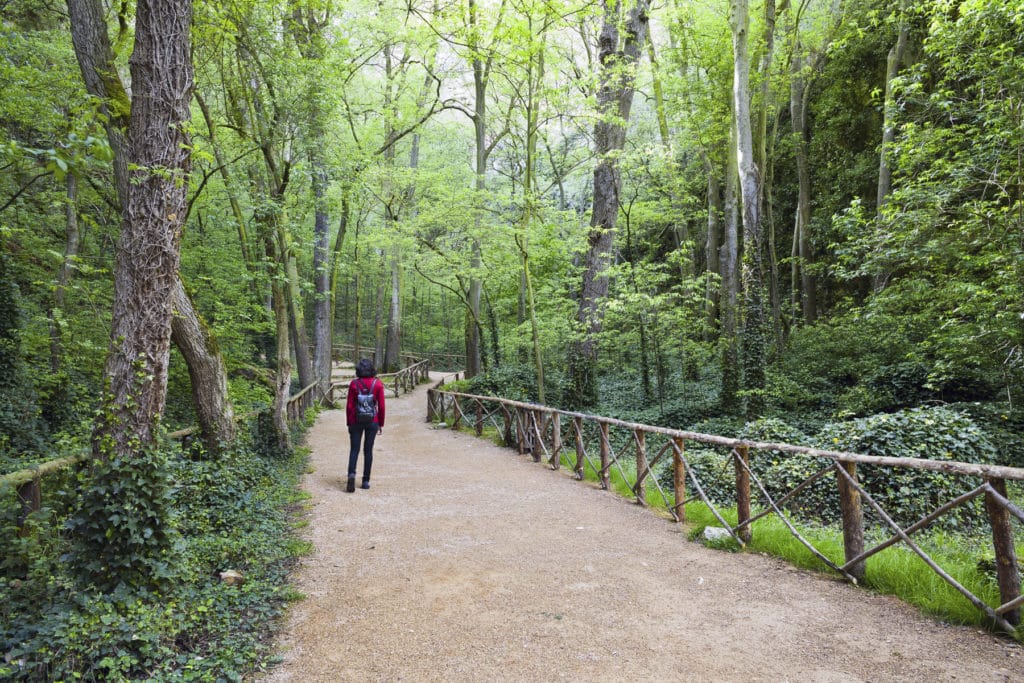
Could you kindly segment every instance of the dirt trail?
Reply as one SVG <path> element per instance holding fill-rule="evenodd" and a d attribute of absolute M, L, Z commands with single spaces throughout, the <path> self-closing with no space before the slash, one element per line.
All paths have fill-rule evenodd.
<path fill-rule="evenodd" d="M 303 483 L 312 496 L 310 535 L 316 549 L 300 567 L 295 581 L 308 598 L 292 607 L 280 646 L 285 660 L 265 680 L 274 682 L 351 681 L 1024 681 L 1023 649 L 975 629 L 943 625 L 892 599 L 797 569 L 765 556 L 714 551 L 688 541 L 678 527 L 622 499 L 469 435 L 434 429 L 425 422 L 425 388 L 389 402 L 387 424 L 376 444 L 372 489 L 343 492 L 348 439 L 343 410 L 322 413 L 309 436 L 313 470 Z"/>

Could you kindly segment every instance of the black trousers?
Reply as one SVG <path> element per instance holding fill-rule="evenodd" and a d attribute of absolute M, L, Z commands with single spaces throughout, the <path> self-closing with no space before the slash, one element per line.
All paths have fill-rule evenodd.
<path fill-rule="evenodd" d="M 350 448 L 348 468 L 348 478 L 354 478 L 356 474 L 360 445 L 362 443 L 364 458 L 362 480 L 370 480 L 373 457 L 373 445 L 380 426 L 375 423 L 363 424 L 347 425 L 350 437 Z"/>

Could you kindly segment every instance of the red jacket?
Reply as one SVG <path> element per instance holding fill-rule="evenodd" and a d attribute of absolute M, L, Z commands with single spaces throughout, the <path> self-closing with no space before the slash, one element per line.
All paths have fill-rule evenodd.
<path fill-rule="evenodd" d="M 356 406 L 356 398 L 360 390 L 371 390 L 377 405 L 377 413 L 373 422 L 383 428 L 385 420 L 385 400 L 383 383 L 375 377 L 368 378 L 357 378 L 350 383 L 348 391 L 346 412 L 348 425 L 357 424 L 355 412 Z"/>

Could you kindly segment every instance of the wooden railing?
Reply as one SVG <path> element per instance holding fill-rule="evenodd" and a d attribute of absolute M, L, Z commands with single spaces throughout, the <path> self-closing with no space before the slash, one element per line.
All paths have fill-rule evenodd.
<path fill-rule="evenodd" d="M 430 362 L 430 367 L 435 370 L 440 369 L 444 370 L 461 369 L 465 367 L 465 355 L 441 352 L 424 352 L 415 351 L 402 355 L 401 361 L 404 368 L 418 361 L 426 360 Z M 377 366 L 376 354 L 373 347 L 360 347 L 357 354 L 354 345 L 334 345 L 332 357 L 335 362 L 354 362 L 360 358 L 368 358 Z"/>
<path fill-rule="evenodd" d="M 648 505 L 648 484 L 655 486 L 669 515 L 677 521 L 684 521 L 685 504 L 700 499 L 741 547 L 750 542 L 754 521 L 776 514 L 796 539 L 833 571 L 855 584 L 864 578 L 866 559 L 889 547 L 900 543 L 919 556 L 931 569 L 1006 632 L 1015 633 L 1020 622 L 1022 603 L 1020 573 L 1014 544 L 1013 519 L 1024 524 L 1024 512 L 1007 497 L 1006 481 L 1024 481 L 1024 468 L 912 458 L 883 457 L 776 443 L 744 440 L 633 423 L 510 400 L 441 390 L 439 385 L 428 391 L 427 420 L 449 422 L 454 429 L 464 426 L 481 435 L 486 425 L 494 426 L 506 445 L 514 446 L 520 454 L 530 453 L 536 462 L 545 458 L 553 470 L 562 467 L 563 449 L 577 479 L 584 480 L 588 466 L 602 488 L 608 489 L 613 467 L 630 487 L 638 505 Z M 913 534 L 931 525 L 941 516 L 983 497 L 994 550 L 1000 605 L 989 606 L 950 575 L 911 538 Z M 861 465 L 940 472 L 981 481 L 912 525 L 900 527 L 858 480 L 857 467 Z M 804 489 L 834 472 L 839 496 L 845 560 L 835 563 L 808 541 L 781 509 Z M 686 459 L 686 443 L 728 448 L 735 472 L 736 525 L 730 524 L 705 492 L 698 475 Z M 784 495 L 774 499 L 750 467 L 751 458 L 766 450 L 797 458 L 822 458 L 831 461 L 827 467 L 807 478 Z M 863 500 L 882 521 L 892 535 L 869 548 L 865 547 Z M 652 472 L 662 458 L 671 458 L 672 492 L 666 492 Z M 756 486 L 761 508 L 756 513 L 752 503 L 752 481 Z M 687 481 L 695 493 L 687 493 Z"/>
<path fill-rule="evenodd" d="M 396 398 L 403 392 L 407 393 L 412 391 L 421 383 L 429 380 L 430 360 L 418 360 L 411 357 L 406 360 L 412 363 L 398 372 L 381 374 L 376 377 L 384 384 L 386 389 L 390 389 Z M 354 375 L 347 377 L 343 377 L 332 380 L 329 396 L 329 400 L 333 403 L 336 396 L 339 400 L 344 397 L 349 383 Z"/>

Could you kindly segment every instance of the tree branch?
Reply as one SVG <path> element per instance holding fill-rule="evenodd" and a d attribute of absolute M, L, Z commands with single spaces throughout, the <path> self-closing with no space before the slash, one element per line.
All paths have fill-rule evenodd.
<path fill-rule="evenodd" d="M 16 201 L 20 195 L 24 193 L 27 189 L 39 179 L 50 174 L 48 172 L 44 172 L 35 176 L 31 179 L 23 186 L 2 206 L 0 206 L 0 212 L 4 211 Z"/>

